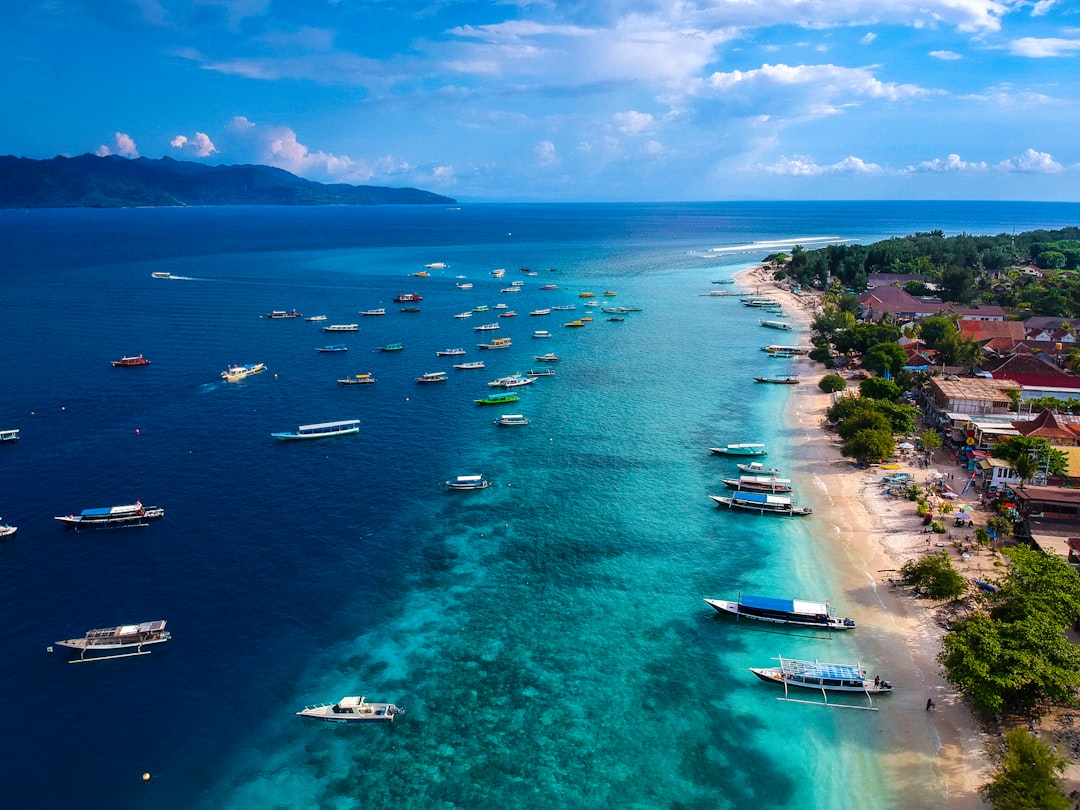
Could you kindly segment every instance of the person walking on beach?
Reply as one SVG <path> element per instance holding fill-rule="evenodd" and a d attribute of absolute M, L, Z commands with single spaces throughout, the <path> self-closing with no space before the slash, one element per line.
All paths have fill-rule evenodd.
<path fill-rule="evenodd" d="M 935 705 L 932 699 L 933 698 L 928 698 L 926 704 L 926 711 L 929 711 L 935 707 Z"/>

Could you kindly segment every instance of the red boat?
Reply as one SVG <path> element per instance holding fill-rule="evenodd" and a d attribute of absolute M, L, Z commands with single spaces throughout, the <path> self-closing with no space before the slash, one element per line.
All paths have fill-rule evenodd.
<path fill-rule="evenodd" d="M 111 361 L 111 365 L 115 367 L 140 366 L 149 365 L 150 361 L 144 358 L 142 354 L 135 356 L 126 356 L 117 361 Z"/>
<path fill-rule="evenodd" d="M 423 300 L 419 294 L 413 293 L 405 293 L 399 295 L 393 299 L 393 302 L 397 303 L 418 302 Z"/>

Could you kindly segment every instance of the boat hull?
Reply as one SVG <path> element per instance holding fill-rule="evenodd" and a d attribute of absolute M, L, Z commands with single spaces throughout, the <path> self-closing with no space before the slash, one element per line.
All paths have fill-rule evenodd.
<path fill-rule="evenodd" d="M 752 620 L 791 626 L 835 630 L 846 630 L 853 629 L 855 625 L 853 621 L 833 616 L 828 616 L 820 620 L 812 617 L 796 615 L 780 616 L 769 616 L 751 612 L 738 602 L 723 600 L 705 599 L 705 601 L 719 613 Z"/>

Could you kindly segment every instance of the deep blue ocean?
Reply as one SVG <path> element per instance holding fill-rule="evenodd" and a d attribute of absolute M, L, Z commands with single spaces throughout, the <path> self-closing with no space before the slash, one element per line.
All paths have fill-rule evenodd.
<path fill-rule="evenodd" d="M 0 801 L 5 807 L 200 808 L 800 808 L 935 806 L 936 775 L 914 772 L 902 800 L 880 742 L 890 712 L 838 712 L 783 702 L 746 670 L 779 655 L 872 661 L 871 641 L 855 632 L 834 640 L 756 632 L 718 617 L 701 599 L 750 592 L 844 601 L 831 590 L 828 539 L 814 522 L 731 515 L 708 500 L 735 467 L 706 450 L 720 443 L 761 441 L 782 470 L 792 461 L 783 418 L 786 386 L 753 386 L 752 375 L 787 370 L 758 349 L 792 336 L 758 327 L 759 314 L 730 298 L 701 298 L 719 280 L 781 248 L 880 238 L 939 228 L 948 233 L 1001 233 L 1080 224 L 1080 204 L 904 202 L 1 211 L 0 428 L 20 428 L 22 440 L 0 445 L 0 515 L 20 531 L 0 546 L 0 692 L 6 699 L 0 747 Z M 72 666 L 47 646 L 95 627 L 166 618 L 174 638 L 147 657 Z M 295 717 L 304 704 L 360 694 L 401 705 L 407 713 L 390 726 L 333 726 Z M 166 517 L 145 528 L 75 534 L 52 517 L 137 500 L 165 507 Z M 533 355 L 552 351 L 563 359 L 509 408 L 475 406 L 493 378 L 536 367 Z M 277 443 L 269 434 L 306 423 L 360 418 L 360 435 L 313 442 Z M 268 320 L 270 310 L 289 309 L 361 326 L 361 332 L 331 337 L 306 320 Z M 508 351 L 478 351 L 476 325 L 494 321 L 514 344 Z M 584 290 L 605 304 L 642 307 L 617 323 L 585 308 Z M 447 492 L 447 478 L 482 473 L 493 485 L 482 492 Z M 218 377 L 226 365 L 259 362 L 269 370 L 233 385 Z M 506 302 L 518 317 L 454 319 L 455 312 Z M 408 291 L 423 295 L 420 313 L 404 313 L 390 299 Z M 530 426 L 498 429 L 491 421 L 502 412 L 524 413 Z M 140 352 L 151 366 L 113 369 L 109 361 Z M 341 387 L 336 379 L 368 371 L 377 384 Z M 416 385 L 417 375 L 448 370 L 445 384 Z M 565 303 L 578 309 L 530 318 L 529 311 Z M 487 361 L 484 371 L 453 371 L 460 359 Z M 461 346 L 466 358 L 436 358 L 435 350 Z M 348 352 L 322 355 L 315 347 L 342 341 Z M 376 347 L 399 340 L 404 351 L 380 354 Z M 358 311 L 385 306 L 385 317 L 360 317 Z M 580 330 L 562 323 L 592 315 Z"/>

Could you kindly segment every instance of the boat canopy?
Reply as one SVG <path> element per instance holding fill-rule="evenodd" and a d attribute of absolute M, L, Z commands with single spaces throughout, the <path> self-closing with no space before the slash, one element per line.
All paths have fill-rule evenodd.
<path fill-rule="evenodd" d="M 141 510 L 143 508 L 141 504 L 132 504 L 132 505 L 85 509 L 80 514 L 84 517 L 106 517 L 116 515 L 127 514 Z"/>
<path fill-rule="evenodd" d="M 355 426 L 360 424 L 360 420 L 343 420 L 343 421 L 320 423 L 298 426 L 298 432 L 302 433 L 307 432 L 317 432 L 348 427 Z"/>
<path fill-rule="evenodd" d="M 800 615 L 815 616 L 828 616 L 830 612 L 829 603 L 748 595 L 743 595 L 740 599 L 740 605 L 747 608 L 758 610 L 781 612 Z"/>
<path fill-rule="evenodd" d="M 862 667 L 858 665 L 826 663 L 793 659 L 780 659 L 781 667 L 785 676 L 809 677 L 851 681 L 860 681 L 864 679 L 865 675 Z"/>

